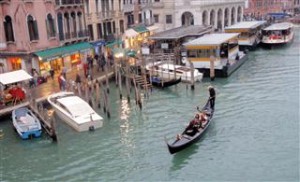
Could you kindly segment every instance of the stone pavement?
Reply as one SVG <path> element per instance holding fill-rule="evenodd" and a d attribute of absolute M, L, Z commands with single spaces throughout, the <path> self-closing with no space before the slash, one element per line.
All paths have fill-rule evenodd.
<path fill-rule="evenodd" d="M 36 99 L 45 97 L 53 93 L 61 91 L 60 90 L 58 82 L 58 78 L 59 74 L 57 72 L 54 76 L 54 77 L 53 81 L 51 77 L 50 76 L 47 80 L 47 82 L 30 89 L 31 93 L 31 96 Z M 71 79 L 72 80 L 74 81 L 76 77 L 76 73 L 79 72 L 81 79 L 82 82 L 86 79 L 84 75 L 84 73 L 83 69 L 80 69 L 78 72 L 76 68 L 73 69 L 67 73 L 67 83 L 69 84 Z M 97 66 L 94 66 L 93 71 L 93 79 L 97 79 L 104 76 L 105 74 L 106 73 L 101 70 L 99 71 L 97 70 Z M 113 68 L 110 68 L 108 72 L 109 74 L 113 72 Z"/>

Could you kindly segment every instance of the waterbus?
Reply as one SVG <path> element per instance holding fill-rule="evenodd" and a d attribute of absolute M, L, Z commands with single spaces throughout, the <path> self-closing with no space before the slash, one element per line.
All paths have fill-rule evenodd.
<path fill-rule="evenodd" d="M 254 50 L 261 41 L 262 35 L 262 30 L 266 25 L 267 22 L 265 21 L 243 21 L 245 22 L 240 22 L 236 24 L 226 27 L 225 28 L 225 32 L 228 33 L 240 33 L 238 40 L 238 43 L 241 51 L 246 49 L 250 50 Z"/>
<path fill-rule="evenodd" d="M 262 34 L 263 35 L 262 42 L 263 44 L 270 45 L 284 44 L 288 43 L 292 41 L 294 37 L 293 26 L 293 24 L 288 22 L 285 22 L 281 23 L 276 23 L 269 26 L 263 29 Z"/>
<path fill-rule="evenodd" d="M 194 68 L 197 68 L 200 72 L 204 73 L 204 76 L 210 76 L 210 70 L 214 70 L 215 77 L 227 77 L 244 63 L 247 59 L 247 55 L 243 52 L 239 50 L 238 39 L 239 33 L 214 33 L 212 34 L 208 34 L 183 44 L 187 52 L 187 65 L 193 63 Z M 210 68 L 213 64 L 213 69 Z"/>

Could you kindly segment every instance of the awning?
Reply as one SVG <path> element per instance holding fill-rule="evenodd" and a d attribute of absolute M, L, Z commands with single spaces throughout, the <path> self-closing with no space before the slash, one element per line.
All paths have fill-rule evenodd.
<path fill-rule="evenodd" d="M 106 44 L 106 47 L 112 48 L 116 45 L 122 45 L 123 41 L 122 43 L 122 40 L 116 40 L 112 42 Z"/>
<path fill-rule="evenodd" d="M 15 83 L 31 79 L 33 77 L 26 72 L 27 71 L 21 70 L 16 70 L 18 71 L 14 71 L 6 73 L 0 74 L 0 83 L 4 84 L 3 85 Z"/>
<path fill-rule="evenodd" d="M 104 40 L 100 40 L 100 41 L 91 42 L 92 45 L 95 46 L 105 46 L 106 42 Z"/>
<path fill-rule="evenodd" d="M 153 25 L 146 28 L 150 31 L 155 31 L 159 28 L 157 26 Z"/>
<path fill-rule="evenodd" d="M 42 60 L 45 61 L 49 61 L 59 57 L 66 56 L 75 53 L 79 51 L 83 51 L 89 49 L 93 47 L 90 43 L 86 42 L 83 42 L 79 43 L 66 46 L 58 47 L 44 50 L 35 52 L 33 53 L 36 55 Z"/>
<path fill-rule="evenodd" d="M 135 50 L 132 50 L 120 48 L 116 48 L 112 49 L 114 56 L 117 55 L 122 55 L 122 57 L 126 57 L 127 56 L 131 57 L 135 57 L 137 53 Z"/>
<path fill-rule="evenodd" d="M 136 32 L 141 33 L 148 32 L 149 31 L 145 26 L 141 25 L 142 26 L 138 26 L 133 28 Z"/>
<path fill-rule="evenodd" d="M 125 31 L 125 36 L 131 38 L 132 37 L 136 37 L 138 34 L 135 30 L 131 29 L 129 29 Z"/>

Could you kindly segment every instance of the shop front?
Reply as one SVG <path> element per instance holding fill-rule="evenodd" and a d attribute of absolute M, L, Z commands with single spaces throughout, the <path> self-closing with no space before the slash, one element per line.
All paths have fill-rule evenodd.
<path fill-rule="evenodd" d="M 93 47 L 91 44 L 84 42 L 81 43 L 79 43 L 66 46 L 49 49 L 35 52 L 34 55 L 36 55 L 38 59 L 39 67 L 39 71 L 41 75 L 48 75 L 50 70 L 53 69 L 56 73 L 60 73 L 64 67 L 68 71 L 70 71 L 79 67 L 81 67 L 82 62 L 84 61 L 87 56 L 87 54 L 90 54 L 92 50 L 91 48 Z"/>

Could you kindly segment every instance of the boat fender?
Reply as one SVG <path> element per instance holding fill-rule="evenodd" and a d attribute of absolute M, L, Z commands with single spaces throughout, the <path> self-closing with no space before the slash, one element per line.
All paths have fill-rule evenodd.
<path fill-rule="evenodd" d="M 0 140 L 3 139 L 4 135 L 2 128 L 0 131 Z"/>
<path fill-rule="evenodd" d="M 90 126 L 89 129 L 89 131 L 95 131 L 95 127 L 94 126 Z"/>

